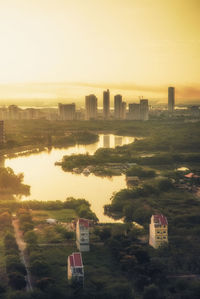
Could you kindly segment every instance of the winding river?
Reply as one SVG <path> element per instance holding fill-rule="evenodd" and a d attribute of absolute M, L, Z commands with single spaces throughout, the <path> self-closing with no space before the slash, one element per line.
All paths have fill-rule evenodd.
<path fill-rule="evenodd" d="M 49 151 L 48 150 L 41 152 L 28 155 L 11 158 L 7 158 L 5 161 L 5 167 L 11 167 L 15 173 L 24 172 L 24 183 L 25 183 L 31 186 L 31 195 L 28 197 L 24 197 L 23 200 L 42 200 L 46 201 L 51 200 L 64 200 L 68 197 L 80 198 L 84 198 L 90 202 L 92 210 L 94 211 L 101 222 L 112 222 L 111 219 L 103 214 L 103 206 L 109 203 L 113 192 L 117 192 L 121 189 L 126 187 L 125 176 L 113 176 L 112 178 L 102 177 L 98 177 L 92 174 L 86 177 L 82 174 L 76 174 L 68 172 L 64 172 L 60 166 L 55 166 L 54 163 L 61 160 L 64 155 L 78 154 L 87 152 L 92 155 L 99 147 L 109 147 L 114 148 L 114 147 L 130 143 L 134 141 L 134 137 L 123 137 L 110 134 L 108 135 L 100 134 L 98 142 L 88 145 L 78 145 L 62 149 L 58 149 L 54 148 Z"/>

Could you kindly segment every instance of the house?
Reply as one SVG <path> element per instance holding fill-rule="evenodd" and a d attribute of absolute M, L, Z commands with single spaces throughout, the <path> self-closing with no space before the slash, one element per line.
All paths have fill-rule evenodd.
<path fill-rule="evenodd" d="M 76 252 L 78 253 L 73 253 L 69 256 L 68 257 L 68 280 L 73 281 L 75 280 L 76 281 L 82 285 L 83 285 L 84 277 L 84 269 L 82 261 L 82 256 L 80 252 Z"/>
<path fill-rule="evenodd" d="M 151 222 L 149 226 L 149 245 L 150 245 L 155 248 L 157 248 L 161 245 L 167 242 L 168 242 L 168 223 L 167 219 L 164 215 L 160 214 L 156 215 L 152 215 L 151 220 Z"/>
<path fill-rule="evenodd" d="M 90 250 L 89 245 L 89 220 L 81 218 L 77 220 L 76 227 L 76 240 L 77 248 L 81 251 L 88 251 Z"/>

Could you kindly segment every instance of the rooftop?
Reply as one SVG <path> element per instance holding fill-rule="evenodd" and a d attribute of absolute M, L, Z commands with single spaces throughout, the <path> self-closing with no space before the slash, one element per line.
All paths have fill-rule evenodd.
<path fill-rule="evenodd" d="M 69 256 L 70 264 L 71 267 L 83 267 L 82 258 L 82 256 L 80 252 L 76 252 L 78 253 L 73 253 Z"/>
<path fill-rule="evenodd" d="M 86 227 L 89 227 L 89 220 L 81 218 L 78 219 L 79 225 Z"/>
<path fill-rule="evenodd" d="M 164 215 L 160 214 L 156 214 L 158 215 L 153 215 L 153 219 L 154 223 L 162 225 L 168 225 L 168 223 L 167 219 Z"/>

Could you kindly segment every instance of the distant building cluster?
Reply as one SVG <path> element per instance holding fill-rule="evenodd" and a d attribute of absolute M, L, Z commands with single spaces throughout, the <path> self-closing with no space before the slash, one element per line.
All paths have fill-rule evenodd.
<path fill-rule="evenodd" d="M 111 108 L 111 98 L 109 89 L 103 91 L 103 98 L 102 105 L 98 106 L 98 98 L 93 94 L 85 96 L 85 105 L 81 108 L 77 108 L 75 103 L 70 103 L 66 104 L 62 103 L 58 103 L 58 108 L 35 108 L 31 107 L 22 109 L 16 105 L 11 105 L 7 107 L 0 107 L 0 120 L 32 120 L 36 119 L 59 120 L 63 121 L 82 120 L 127 120 L 148 121 L 150 117 L 159 117 L 162 115 L 173 117 L 188 116 L 195 119 L 200 117 L 200 111 L 199 106 L 190 106 L 179 109 L 175 109 L 175 87 L 168 87 L 168 109 L 155 107 L 150 107 L 148 99 L 140 99 L 139 103 L 126 103 L 123 99 L 122 95 L 118 94 L 113 96 L 113 105 Z"/>

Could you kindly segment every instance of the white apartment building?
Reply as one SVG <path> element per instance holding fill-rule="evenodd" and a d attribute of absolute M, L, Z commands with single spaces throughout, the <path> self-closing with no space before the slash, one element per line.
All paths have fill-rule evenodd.
<path fill-rule="evenodd" d="M 73 281 L 71 280 L 75 280 L 79 283 L 83 285 L 84 277 L 84 269 L 82 261 L 82 256 L 80 252 L 76 252 L 78 253 L 73 253 L 69 256 L 68 257 L 68 280 Z"/>
<path fill-rule="evenodd" d="M 157 248 L 161 245 L 166 242 L 168 242 L 168 223 L 167 219 L 164 215 L 160 214 L 156 215 L 152 215 L 151 220 L 151 222 L 149 226 L 149 245 L 150 245 L 155 248 Z"/>
<path fill-rule="evenodd" d="M 81 251 L 88 251 L 90 250 L 89 243 L 89 220 L 80 218 L 77 222 L 76 225 L 76 240 L 77 248 Z"/>

